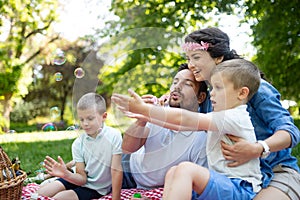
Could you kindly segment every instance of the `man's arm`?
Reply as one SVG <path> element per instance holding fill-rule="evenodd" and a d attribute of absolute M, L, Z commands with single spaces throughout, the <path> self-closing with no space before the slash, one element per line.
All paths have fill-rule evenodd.
<path fill-rule="evenodd" d="M 145 127 L 147 122 L 140 120 L 138 120 L 128 128 L 123 136 L 122 148 L 123 152 L 124 153 L 128 154 L 136 151 L 145 144 L 146 141 L 149 133 L 149 129 L 146 127 Z"/>

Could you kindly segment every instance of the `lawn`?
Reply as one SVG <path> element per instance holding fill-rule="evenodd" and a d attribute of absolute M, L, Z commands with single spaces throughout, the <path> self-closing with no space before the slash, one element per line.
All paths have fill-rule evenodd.
<path fill-rule="evenodd" d="M 60 132 L 49 132 L 31 133 L 9 134 L 0 135 L 0 144 L 11 160 L 17 156 L 21 162 L 21 168 L 28 173 L 28 177 L 32 177 L 36 175 L 36 172 L 42 168 L 42 163 L 46 155 L 48 155 L 54 158 L 57 158 L 57 156 L 61 156 L 66 162 L 72 159 L 71 151 L 71 147 L 72 143 L 78 134 L 75 132 L 64 131 Z"/>
<path fill-rule="evenodd" d="M 42 168 L 41 161 L 42 163 L 46 155 L 52 156 L 53 158 L 57 158 L 57 156 L 61 156 L 66 162 L 72 160 L 71 149 L 71 145 L 74 140 L 78 135 L 78 132 L 61 131 L 59 132 L 48 132 L 32 133 L 10 134 L 0 135 L 0 144 L 4 150 L 8 155 L 11 159 L 19 156 L 21 163 L 21 168 L 28 173 L 28 176 L 31 177 L 35 176 L 37 171 Z M 293 149 L 293 155 L 297 157 L 299 166 L 300 166 L 300 143 L 298 146 Z"/>

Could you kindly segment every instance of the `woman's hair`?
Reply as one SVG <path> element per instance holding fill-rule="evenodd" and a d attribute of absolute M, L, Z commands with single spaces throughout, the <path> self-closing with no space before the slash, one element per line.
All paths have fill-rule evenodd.
<path fill-rule="evenodd" d="M 240 57 L 236 52 L 235 50 L 230 50 L 230 43 L 228 35 L 219 29 L 214 27 L 209 28 L 201 29 L 188 34 L 185 38 L 185 42 L 193 42 L 201 44 L 201 40 L 203 42 L 209 43 L 209 47 L 207 51 L 210 55 L 213 58 L 217 58 L 223 56 L 224 56 L 223 61 L 233 59 L 240 58 Z"/>
<path fill-rule="evenodd" d="M 84 95 L 83 95 L 79 100 L 77 104 L 77 109 L 82 110 L 90 109 L 94 109 L 101 114 L 104 114 L 102 113 L 106 112 L 106 104 L 105 100 L 102 96 L 95 93 L 88 93 Z"/>

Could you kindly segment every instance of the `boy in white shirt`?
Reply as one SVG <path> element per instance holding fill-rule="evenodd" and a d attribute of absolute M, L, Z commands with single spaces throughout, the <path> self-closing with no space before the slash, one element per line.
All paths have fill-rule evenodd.
<path fill-rule="evenodd" d="M 121 159 L 122 149 L 121 151 L 122 138 L 121 133 L 116 129 L 105 125 L 104 122 L 107 117 L 106 104 L 103 97 L 94 93 L 89 93 L 82 96 L 77 103 L 77 113 L 81 127 L 85 132 L 78 137 L 72 144 L 72 155 L 75 162 L 76 169 L 76 173 L 73 173 L 68 170 L 62 158 L 58 156 L 58 162 L 46 155 L 45 164 L 46 172 L 53 176 L 60 177 L 60 178 L 53 182 L 46 184 L 40 188 L 37 192 L 39 195 L 48 196 L 58 200 L 72 199 L 87 200 L 100 198 L 112 191 L 112 200 L 120 200 L 120 195 L 123 175 L 121 163 Z"/>

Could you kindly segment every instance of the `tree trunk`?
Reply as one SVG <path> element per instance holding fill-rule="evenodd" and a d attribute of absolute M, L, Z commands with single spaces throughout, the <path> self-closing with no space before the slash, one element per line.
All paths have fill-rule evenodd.
<path fill-rule="evenodd" d="M 3 131 L 5 132 L 9 131 L 10 127 L 10 113 L 12 110 L 11 101 L 12 93 L 7 93 L 9 94 L 4 94 L 4 100 L 1 101 L 1 102 L 3 106 L 3 116 L 6 122 L 4 126 L 2 128 Z"/>

